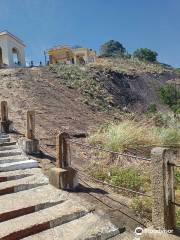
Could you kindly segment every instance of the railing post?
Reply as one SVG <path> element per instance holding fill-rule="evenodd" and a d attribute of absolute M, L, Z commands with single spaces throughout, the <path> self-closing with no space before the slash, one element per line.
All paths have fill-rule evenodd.
<path fill-rule="evenodd" d="M 78 186 L 79 185 L 78 180 L 77 171 L 70 166 L 70 163 L 68 153 L 68 145 L 67 141 L 69 137 L 68 133 L 62 132 L 56 137 L 56 167 L 50 169 L 49 178 L 49 182 L 55 187 L 59 189 L 68 190 L 75 190 Z"/>
<path fill-rule="evenodd" d="M 29 139 L 34 139 L 35 137 L 35 111 L 34 111 L 30 110 L 32 111 L 27 111 L 27 117 L 26 132 L 26 137 Z"/>
<path fill-rule="evenodd" d="M 9 133 L 9 128 L 10 122 L 8 118 L 8 105 L 6 101 L 1 101 L 1 131 L 7 133 Z"/>
<path fill-rule="evenodd" d="M 157 147 L 152 149 L 151 153 L 152 169 L 152 192 L 153 200 L 152 219 L 153 227 L 157 229 L 162 229 L 171 230 L 175 229 L 175 205 L 173 204 L 175 199 L 174 180 L 174 170 L 173 163 L 175 163 L 176 156 L 172 150 L 165 148 Z"/>
<path fill-rule="evenodd" d="M 69 135 L 67 133 L 63 132 L 59 134 L 58 134 L 56 138 L 56 164 L 57 168 L 65 168 L 69 166 L 68 157 L 67 140 L 69 137 Z"/>
<path fill-rule="evenodd" d="M 27 111 L 26 129 L 26 137 L 27 138 L 23 139 L 23 148 L 24 152 L 28 154 L 33 155 L 39 154 L 39 142 L 35 137 L 35 111 L 30 110 L 32 111 Z"/>

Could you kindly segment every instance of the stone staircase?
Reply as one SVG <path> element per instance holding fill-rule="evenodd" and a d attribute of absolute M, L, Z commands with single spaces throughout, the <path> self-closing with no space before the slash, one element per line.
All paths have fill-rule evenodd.
<path fill-rule="evenodd" d="M 0 134 L 0 239 L 7 240 L 29 239 L 36 240 L 57 240 L 75 240 L 79 239 L 83 240 L 92 239 L 113 239 L 116 235 L 116 239 L 122 239 L 119 234 L 119 229 L 112 224 L 106 217 L 96 214 L 93 207 L 75 194 L 57 189 L 50 185 L 47 177 L 41 171 L 36 160 L 30 159 L 22 152 L 16 142 L 11 142 L 9 136 L 5 134 Z"/>

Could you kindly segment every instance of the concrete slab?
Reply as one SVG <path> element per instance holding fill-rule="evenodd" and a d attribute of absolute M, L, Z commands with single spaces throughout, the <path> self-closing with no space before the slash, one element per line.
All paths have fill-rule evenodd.
<path fill-rule="evenodd" d="M 11 150 L 8 150 L 0 151 L 0 157 L 13 156 L 22 155 L 22 151 L 19 149 L 15 149 Z"/>
<path fill-rule="evenodd" d="M 18 155 L 16 156 L 1 157 L 0 160 L 0 164 L 5 163 L 17 162 L 22 161 L 27 159 L 28 161 L 28 158 L 22 155 Z"/>
<path fill-rule="evenodd" d="M 9 138 L 9 135 L 5 133 L 0 133 L 0 139 L 5 138 Z"/>
<path fill-rule="evenodd" d="M 7 146 L 0 146 L 0 153 L 2 151 L 13 150 L 18 149 L 18 146 L 16 145 L 11 145 Z"/>
<path fill-rule="evenodd" d="M 42 170 L 39 168 L 34 168 L 30 169 L 22 169 L 6 172 L 0 172 L 0 177 L 7 177 L 7 178 L 18 175 L 28 174 L 33 175 L 38 174 L 36 175 L 41 174 L 42 174 Z"/>
<path fill-rule="evenodd" d="M 15 180 L 3 182 L 0 182 L 0 195 L 3 195 L 17 192 L 22 191 L 33 188 L 47 184 L 48 184 L 49 181 L 48 178 L 41 173 L 42 174 L 34 175 L 27 177 Z"/>
<path fill-rule="evenodd" d="M 86 208 L 78 203 L 70 200 L 68 200 L 63 203 L 34 213 L 28 214 L 28 218 L 26 215 L 13 219 L 3 222 L 0 225 L 0 239 L 9 239 L 13 240 L 22 239 L 23 237 L 27 237 L 42 231 L 49 229 L 76 219 L 81 217 L 85 215 L 89 212 L 90 212 L 90 209 Z"/>
<path fill-rule="evenodd" d="M 10 138 L 0 138 L 0 144 L 8 142 L 10 142 Z"/>
<path fill-rule="evenodd" d="M 13 170 L 22 169 L 33 168 L 37 168 L 38 166 L 38 162 L 35 160 L 27 160 L 23 161 L 13 162 L 0 164 L 0 172 L 13 171 Z"/>
<path fill-rule="evenodd" d="M 79 239 L 83 240 L 92 239 L 104 239 L 102 240 L 108 239 L 118 234 L 119 234 L 119 230 L 112 224 L 107 220 L 103 219 L 96 215 L 91 213 L 90 213 L 85 216 L 78 219 L 62 225 L 54 228 L 26 238 L 23 240 L 50 240 L 48 239 L 57 240 L 61 239 L 66 240 L 75 240 Z"/>
<path fill-rule="evenodd" d="M 63 191 L 56 190 L 55 188 L 50 185 L 45 185 L 40 187 L 39 187 L 28 190 L 22 192 L 18 192 L 16 193 L 3 196 L 0 196 L 0 222 L 1 222 L 17 217 L 37 211 L 56 205 L 68 199 L 69 194 L 67 192 Z"/>

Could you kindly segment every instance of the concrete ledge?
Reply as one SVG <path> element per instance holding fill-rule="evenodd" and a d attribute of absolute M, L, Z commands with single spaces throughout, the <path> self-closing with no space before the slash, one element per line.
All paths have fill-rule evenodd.
<path fill-rule="evenodd" d="M 75 170 L 72 168 L 69 167 L 65 169 L 59 168 L 54 168 L 50 169 L 49 180 L 50 184 L 51 184 L 55 187 L 59 189 L 68 190 L 75 190 L 78 186 L 78 179 L 76 170 Z"/>

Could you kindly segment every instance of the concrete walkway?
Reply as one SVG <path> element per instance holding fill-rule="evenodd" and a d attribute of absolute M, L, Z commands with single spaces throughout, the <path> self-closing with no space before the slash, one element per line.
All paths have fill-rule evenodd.
<path fill-rule="evenodd" d="M 25 156 L 18 145 L 15 143 L 10 142 L 9 136 L 5 134 L 0 134 L 0 239 L 7 240 L 29 239 L 46 240 L 60 240 L 94 239 L 110 239 L 117 235 L 120 240 L 119 229 L 111 223 L 108 219 L 101 215 L 94 213 L 94 207 L 83 200 L 74 193 L 71 193 L 59 190 L 50 185 L 47 177 L 42 172 L 38 166 L 38 162 Z"/>

